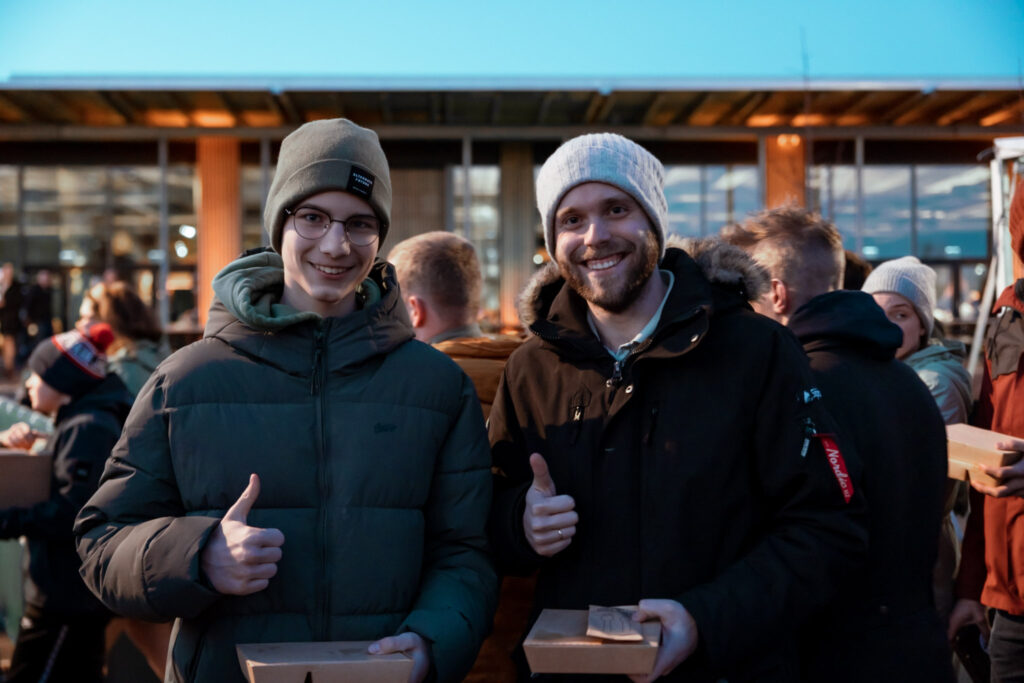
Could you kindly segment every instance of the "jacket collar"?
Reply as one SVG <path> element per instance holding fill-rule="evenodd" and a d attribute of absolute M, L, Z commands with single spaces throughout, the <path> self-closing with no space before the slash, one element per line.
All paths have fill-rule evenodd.
<path fill-rule="evenodd" d="M 413 338 L 414 334 L 400 296 L 393 266 L 378 258 L 360 289 L 364 302 L 362 307 L 347 316 L 322 318 L 313 312 L 296 311 L 280 303 L 283 280 L 283 263 L 276 252 L 261 252 L 236 260 L 214 278 L 215 299 L 210 310 L 204 336 L 220 339 L 245 354 L 253 356 L 290 374 L 307 376 L 313 371 L 315 348 L 319 340 L 325 346 L 328 371 L 336 372 L 361 363 L 376 355 L 384 354 Z"/>

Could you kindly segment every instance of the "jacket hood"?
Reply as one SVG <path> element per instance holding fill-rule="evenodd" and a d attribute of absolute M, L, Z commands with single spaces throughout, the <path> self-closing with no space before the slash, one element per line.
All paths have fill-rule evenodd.
<path fill-rule="evenodd" d="M 741 249 L 712 237 L 700 239 L 683 238 L 673 235 L 666 242 L 666 255 L 659 266 L 663 269 L 674 269 L 669 266 L 680 258 L 679 252 L 693 261 L 708 282 L 739 294 L 748 301 L 757 299 L 768 289 L 770 280 L 766 271 Z M 522 324 L 529 329 L 539 320 L 546 317 L 552 300 L 565 283 L 557 264 L 550 261 L 532 277 L 519 297 L 518 310 Z"/>
<path fill-rule="evenodd" d="M 347 316 L 324 318 L 313 312 L 296 310 L 280 302 L 283 286 L 283 261 L 277 252 L 264 251 L 237 259 L 215 276 L 213 283 L 215 295 L 203 337 L 220 339 L 246 354 L 252 355 L 293 374 L 308 375 L 312 367 L 312 345 L 321 337 L 328 351 L 328 368 L 334 370 L 359 363 L 375 355 L 384 353 L 413 338 L 414 334 L 401 298 L 393 267 L 379 258 L 357 292 L 362 306 Z M 297 344 L 296 336 L 308 342 Z M 288 335 L 273 334 L 287 330 Z"/>
<path fill-rule="evenodd" d="M 870 357 L 881 359 L 894 358 L 896 352 L 902 343 L 902 330 L 887 319 L 883 311 L 875 302 L 872 296 L 862 291 L 839 290 L 816 296 L 799 308 L 789 320 L 788 326 L 807 351 L 817 350 L 842 346 L 854 346 Z"/>

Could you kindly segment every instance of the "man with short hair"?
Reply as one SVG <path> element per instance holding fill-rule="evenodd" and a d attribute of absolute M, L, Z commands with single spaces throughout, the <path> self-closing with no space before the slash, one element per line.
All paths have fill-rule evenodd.
<path fill-rule="evenodd" d="M 521 343 L 515 338 L 485 336 L 477 322 L 481 302 L 482 275 L 475 247 L 467 240 L 450 232 L 432 231 L 412 237 L 396 244 L 387 258 L 394 265 L 404 301 L 417 339 L 430 344 L 453 359 L 473 381 L 486 419 L 489 414 L 501 374 L 508 357 Z"/>
<path fill-rule="evenodd" d="M 759 212 L 741 224 L 723 229 L 723 238 L 749 252 L 771 277 L 770 291 L 754 303 L 755 310 L 788 326 L 804 346 L 825 404 L 855 452 L 863 459 L 865 496 L 868 503 L 870 550 L 866 571 L 858 572 L 823 614 L 812 622 L 805 647 L 804 676 L 807 681 L 951 680 L 951 657 L 932 595 L 932 580 L 945 498 L 946 458 L 944 423 L 929 390 L 910 367 L 894 359 L 903 335 L 866 292 L 838 290 L 843 278 L 844 254 L 840 235 L 832 224 L 801 208 L 791 206 Z"/>
<path fill-rule="evenodd" d="M 833 440 L 817 436 L 831 431 L 799 345 L 784 328 L 751 312 L 747 294 L 763 286 L 760 272 L 741 251 L 724 247 L 694 258 L 679 248 L 666 248 L 668 215 L 662 164 L 641 146 L 616 134 L 583 135 L 564 144 L 543 166 L 536 183 L 547 248 L 555 262 L 537 274 L 522 297 L 520 316 L 533 335 L 509 359 L 489 423 L 497 480 L 491 527 L 495 551 L 505 570 L 540 571 L 533 616 L 544 608 L 586 609 L 588 605 L 639 605 L 636 620 L 660 619 L 663 641 L 652 673 L 634 680 L 792 679 L 796 672 L 791 630 L 832 595 L 838 572 L 861 557 L 867 540 L 858 516 L 861 502 Z"/>

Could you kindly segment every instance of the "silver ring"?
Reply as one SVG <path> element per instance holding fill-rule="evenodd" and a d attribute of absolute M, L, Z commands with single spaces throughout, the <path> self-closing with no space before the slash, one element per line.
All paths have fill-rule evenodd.
<path fill-rule="evenodd" d="M 557 532 L 558 536 L 560 540 L 564 540 L 564 537 L 562 529 L 558 529 Z"/>

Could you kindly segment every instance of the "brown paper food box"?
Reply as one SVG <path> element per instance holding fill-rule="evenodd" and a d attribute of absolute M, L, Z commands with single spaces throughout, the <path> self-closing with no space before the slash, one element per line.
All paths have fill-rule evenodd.
<path fill-rule="evenodd" d="M 644 640 L 637 642 L 619 642 L 603 640 L 586 636 L 588 617 L 588 610 L 570 610 L 544 609 L 523 643 L 526 656 L 532 673 L 619 674 L 646 674 L 652 672 L 659 645 L 660 625 L 658 621 L 644 622 L 641 626 Z"/>
<path fill-rule="evenodd" d="M 995 443 L 1012 440 L 1013 437 L 964 424 L 951 424 L 946 427 L 948 446 L 948 477 L 952 479 L 973 481 L 990 486 L 999 484 L 994 478 L 975 468 L 979 464 L 995 467 L 1010 465 L 1018 461 L 1023 455 L 1018 452 L 1008 452 L 997 449 Z"/>
<path fill-rule="evenodd" d="M 49 500 L 51 474 L 51 456 L 31 454 L 23 450 L 0 449 L 0 509 L 12 507 L 27 507 Z"/>
<path fill-rule="evenodd" d="M 323 683 L 406 683 L 413 667 L 413 660 L 403 653 L 371 655 L 366 650 L 373 641 L 345 641 L 338 642 L 269 643 L 236 645 L 236 649 L 243 672 L 249 683 Z"/>

